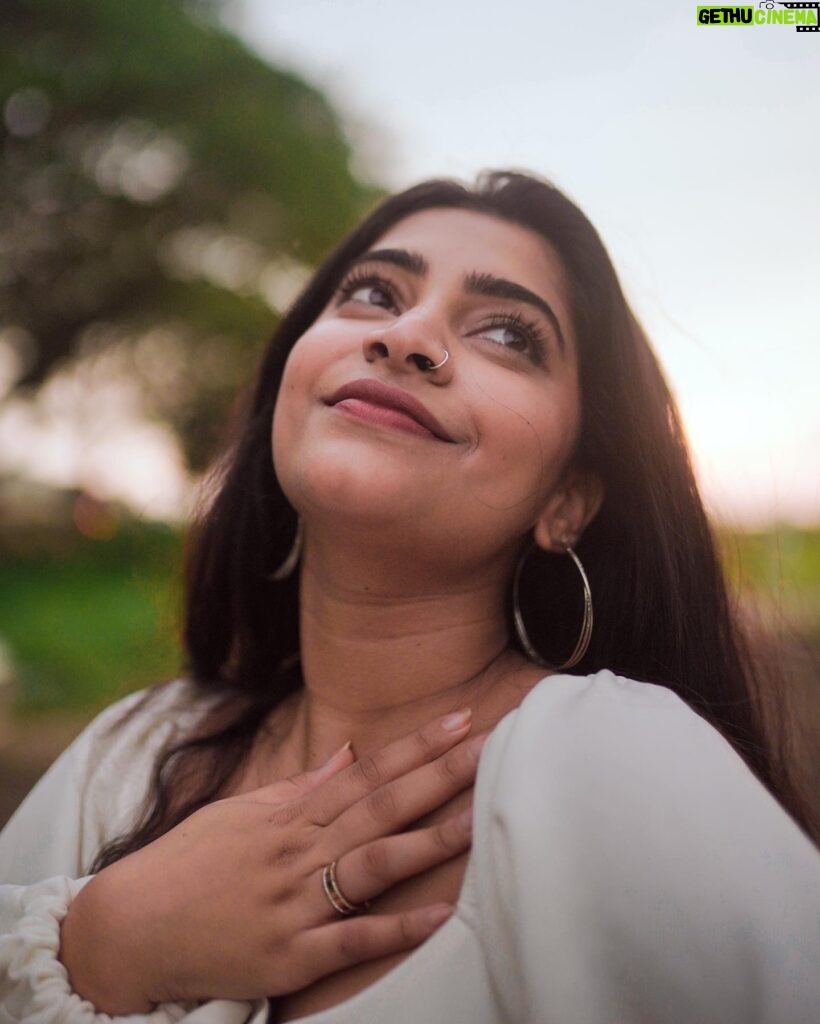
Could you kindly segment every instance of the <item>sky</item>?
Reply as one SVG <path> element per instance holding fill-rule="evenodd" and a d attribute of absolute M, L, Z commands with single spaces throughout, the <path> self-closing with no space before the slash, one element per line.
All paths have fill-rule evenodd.
<path fill-rule="evenodd" d="M 463 0 L 245 0 L 230 7 L 227 21 L 258 53 L 323 88 L 342 115 L 364 174 L 397 189 L 434 175 L 471 179 L 483 167 L 529 168 L 555 182 L 581 206 L 603 236 L 633 307 L 649 332 L 679 402 L 709 511 L 735 525 L 755 526 L 781 521 L 820 523 L 820 245 L 820 131 L 820 33 L 799 33 L 790 25 L 699 26 L 692 2 L 565 3 Z"/>

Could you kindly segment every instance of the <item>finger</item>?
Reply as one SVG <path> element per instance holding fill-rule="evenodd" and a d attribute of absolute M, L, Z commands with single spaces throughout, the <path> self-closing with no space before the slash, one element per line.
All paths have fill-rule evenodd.
<path fill-rule="evenodd" d="M 374 839 L 388 835 L 406 827 L 440 806 L 463 790 L 474 781 L 481 749 L 488 735 L 482 734 L 460 744 L 428 765 L 423 766 L 377 789 L 344 812 L 328 830 L 327 834 L 329 847 L 335 851 L 337 861 L 346 853 Z"/>
<path fill-rule="evenodd" d="M 351 851 L 338 860 L 336 868 L 336 882 L 347 900 L 356 904 L 372 899 L 397 883 L 422 872 L 466 850 L 471 843 L 473 811 L 471 807 L 439 824 L 399 835 L 381 838 Z"/>
<path fill-rule="evenodd" d="M 352 741 L 348 740 L 341 748 L 331 755 L 325 763 L 312 770 L 300 773 L 285 780 L 298 790 L 298 795 L 303 796 L 310 792 L 345 768 L 349 767 L 355 759 L 352 750 Z"/>
<path fill-rule="evenodd" d="M 448 904 L 436 904 L 398 914 L 364 916 L 324 925 L 305 933 L 303 937 L 306 959 L 315 973 L 311 981 L 355 964 L 413 948 L 421 943 L 452 915 L 453 907 Z"/>
<path fill-rule="evenodd" d="M 303 797 L 344 769 L 350 767 L 354 760 L 354 755 L 351 748 L 353 742 L 349 740 L 323 764 L 316 768 L 264 786 L 243 795 L 243 799 L 273 804 L 285 803 Z"/>
<path fill-rule="evenodd" d="M 363 797 L 389 782 L 433 760 L 466 736 L 471 726 L 471 710 L 467 709 L 438 719 L 373 753 L 364 756 L 311 793 L 304 806 L 304 814 L 316 825 L 327 825 Z"/>

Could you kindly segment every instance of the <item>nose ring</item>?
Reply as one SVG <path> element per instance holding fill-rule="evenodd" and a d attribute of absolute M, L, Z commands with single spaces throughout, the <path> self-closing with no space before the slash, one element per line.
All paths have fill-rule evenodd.
<path fill-rule="evenodd" d="M 450 356 L 449 352 L 445 348 L 444 353 L 444 357 L 438 364 L 433 364 L 429 357 L 424 357 L 427 361 L 427 365 L 424 367 L 425 371 L 434 371 L 443 367 L 448 361 Z"/>

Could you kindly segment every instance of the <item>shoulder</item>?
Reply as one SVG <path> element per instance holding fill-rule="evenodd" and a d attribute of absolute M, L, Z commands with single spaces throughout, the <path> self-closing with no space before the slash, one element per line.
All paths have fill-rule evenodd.
<path fill-rule="evenodd" d="M 820 861 L 816 849 L 720 734 L 669 689 L 601 672 L 586 677 L 552 676 L 535 685 L 518 708 L 501 721 L 482 752 L 475 802 L 474 876 L 478 881 L 475 914 L 485 934 L 508 937 L 499 954 L 500 978 L 521 969 L 534 1002 L 546 997 L 572 1008 L 566 1019 L 611 1020 L 612 1007 L 622 1007 L 624 1019 L 738 1021 L 758 1019 L 754 991 L 779 1010 L 766 1019 L 798 1022 L 817 996 L 816 959 L 820 944 L 816 908 L 820 893 Z M 511 1019 L 525 1019 L 520 993 L 510 989 Z"/>
<path fill-rule="evenodd" d="M 110 706 L 95 719 L 78 739 L 78 756 L 82 801 L 92 816 L 94 827 L 93 843 L 100 845 L 132 824 L 144 801 L 155 765 L 162 751 L 190 734 L 215 699 L 189 679 L 180 678 L 132 694 Z"/>
<path fill-rule="evenodd" d="M 118 768 L 152 763 L 163 748 L 186 734 L 196 723 L 214 699 L 204 694 L 194 682 L 183 677 L 135 692 L 112 704 L 97 716 L 75 742 L 89 780 L 96 775 L 107 775 Z"/>
<path fill-rule="evenodd" d="M 528 767 L 537 773 L 539 765 L 588 771 L 601 767 L 609 777 L 614 769 L 645 766 L 649 762 L 673 760 L 694 745 L 708 749 L 709 757 L 744 766 L 729 744 L 718 733 L 671 690 L 661 685 L 636 681 L 603 670 L 589 676 L 552 675 L 541 680 L 515 709 L 500 722 L 487 746 L 494 771 L 519 773 Z"/>
<path fill-rule="evenodd" d="M 802 877 L 811 892 L 818 894 L 820 860 L 816 848 L 723 736 L 668 688 L 620 677 L 606 670 L 587 677 L 551 676 L 539 683 L 516 710 L 503 719 L 483 750 L 479 779 L 483 810 L 496 820 L 503 820 L 510 841 L 531 846 L 534 857 L 543 854 L 542 843 L 573 858 L 578 850 L 603 880 L 611 867 L 631 878 L 638 869 L 655 878 L 659 890 L 700 886 L 699 871 L 716 877 L 733 875 L 735 892 L 743 875 L 752 893 L 775 861 Z"/>
<path fill-rule="evenodd" d="M 143 805 L 155 763 L 162 750 L 191 729 L 213 700 L 187 679 L 179 679 L 131 694 L 113 704 L 97 716 L 50 767 L 12 817 L 0 837 L 0 863 L 21 883 L 53 874 L 64 874 L 75 877 L 86 868 L 101 847 L 132 824 Z"/>
<path fill-rule="evenodd" d="M 557 673 L 541 679 L 529 692 L 516 710 L 522 713 L 520 725 L 537 717 L 544 719 L 558 715 L 593 721 L 602 716 L 607 717 L 613 714 L 626 718 L 634 717 L 636 711 L 652 712 L 660 710 L 667 714 L 671 711 L 679 716 L 698 717 L 670 688 L 660 684 L 639 681 L 618 675 L 606 668 L 590 675 L 578 676 Z"/>

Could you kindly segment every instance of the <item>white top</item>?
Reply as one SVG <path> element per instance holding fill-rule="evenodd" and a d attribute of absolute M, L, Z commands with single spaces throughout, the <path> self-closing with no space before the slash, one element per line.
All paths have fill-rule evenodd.
<path fill-rule="evenodd" d="M 313 1024 L 449 1024 L 454 1021 L 482 1024 L 805 1024 L 820 1021 L 820 857 L 816 849 L 745 766 L 727 742 L 669 690 L 601 672 L 588 677 L 554 676 L 544 679 L 499 723 L 483 750 L 476 787 L 473 846 L 456 911 L 434 935 L 373 985 L 330 1009 L 302 1019 Z M 150 1014 L 111 1019 L 71 991 L 57 955 L 60 922 L 100 846 L 132 821 L 146 791 L 155 754 L 175 728 L 185 728 L 203 705 L 193 705 L 190 684 L 178 680 L 108 740 L 102 734 L 112 717 L 139 698 L 134 694 L 102 714 L 52 766 L 0 835 L 0 882 L 0 930 L 0 1021 L 33 1024 L 145 1024 L 265 1024 L 266 1001 L 163 1004 Z"/>

